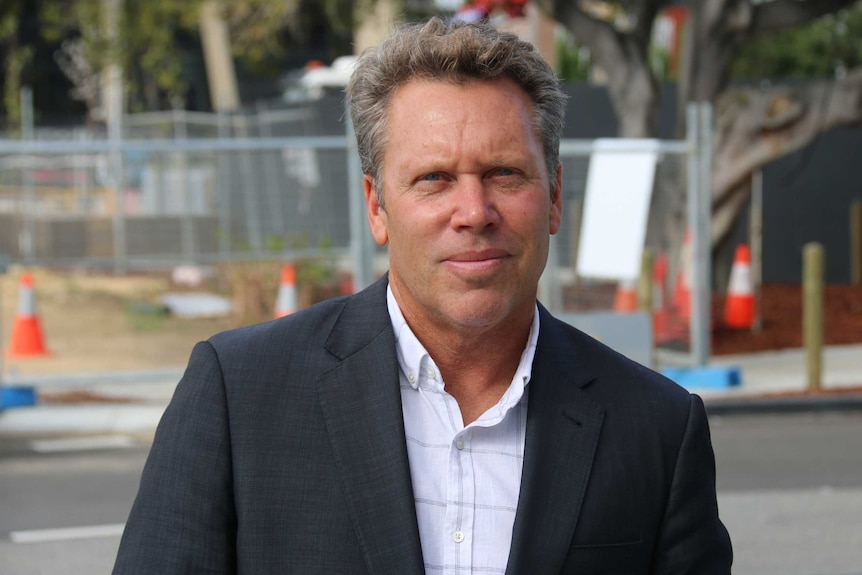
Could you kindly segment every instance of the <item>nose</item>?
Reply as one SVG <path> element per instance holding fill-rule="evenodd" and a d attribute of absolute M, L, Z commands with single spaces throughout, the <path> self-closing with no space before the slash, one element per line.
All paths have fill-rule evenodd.
<path fill-rule="evenodd" d="M 481 178 L 472 176 L 459 179 L 457 193 L 452 195 L 453 205 L 452 215 L 450 220 L 452 227 L 458 230 L 470 229 L 480 231 L 499 222 L 500 216 L 496 207 L 492 191 L 484 185 Z"/>

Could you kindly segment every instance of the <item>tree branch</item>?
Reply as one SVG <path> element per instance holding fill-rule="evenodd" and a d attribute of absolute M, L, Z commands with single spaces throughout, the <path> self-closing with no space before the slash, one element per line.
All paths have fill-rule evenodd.
<path fill-rule="evenodd" d="M 805 1 L 793 0 L 775 0 L 756 5 L 752 7 L 754 11 L 751 33 L 756 34 L 760 32 L 785 28 L 801 25 L 823 16 L 851 6 L 858 0 L 809 0 Z"/>
<path fill-rule="evenodd" d="M 751 172 L 786 154 L 802 148 L 821 134 L 835 127 L 862 123 L 862 67 L 853 70 L 842 80 L 808 82 L 794 87 L 778 86 L 766 92 L 754 89 L 731 90 L 723 94 L 716 105 L 716 148 L 713 178 L 713 201 L 719 203 L 739 185 L 750 177 Z M 786 121 L 777 126 L 775 121 L 786 111 Z"/>

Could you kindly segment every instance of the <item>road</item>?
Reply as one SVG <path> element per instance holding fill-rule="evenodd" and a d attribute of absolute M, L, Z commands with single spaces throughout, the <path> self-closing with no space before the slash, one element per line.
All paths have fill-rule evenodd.
<path fill-rule="evenodd" d="M 719 507 L 735 544 L 735 575 L 862 575 L 862 413 L 838 414 L 735 415 L 710 418 L 718 470 Z M 36 444 L 24 441 L 0 440 L 0 575 L 91 575 L 110 572 L 119 541 L 119 532 L 133 499 L 149 444 L 114 435 L 93 444 Z"/>
<path fill-rule="evenodd" d="M 89 442 L 83 445 L 79 440 L 46 442 L 0 441 L 0 499 L 2 506 L 0 517 L 0 575 L 93 575 L 110 573 L 119 542 L 119 534 L 134 498 L 149 443 L 131 440 L 124 435 L 100 438 L 85 438 Z"/>
<path fill-rule="evenodd" d="M 711 425 L 717 466 L 720 513 L 731 534 L 735 551 L 734 573 L 744 575 L 862 575 L 862 412 L 846 413 L 759 415 L 711 417 Z"/>

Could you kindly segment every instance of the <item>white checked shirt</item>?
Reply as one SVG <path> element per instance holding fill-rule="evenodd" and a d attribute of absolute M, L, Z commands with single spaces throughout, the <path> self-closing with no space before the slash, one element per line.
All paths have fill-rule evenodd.
<path fill-rule="evenodd" d="M 444 390 L 444 383 L 433 361 L 407 324 L 389 287 L 387 295 L 389 313 L 395 333 L 400 371 L 400 385 L 408 453 L 421 543 L 426 573 L 450 575 L 505 573 L 521 481 L 527 408 L 525 385 L 529 382 L 539 329 L 539 316 L 536 308 L 527 344 L 512 382 L 498 403 L 465 428 L 456 399 Z"/>

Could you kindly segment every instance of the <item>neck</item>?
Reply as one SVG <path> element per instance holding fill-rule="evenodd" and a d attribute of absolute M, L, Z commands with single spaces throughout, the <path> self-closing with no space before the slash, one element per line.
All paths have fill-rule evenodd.
<path fill-rule="evenodd" d="M 440 328 L 417 322 L 413 323 L 405 316 L 411 329 L 433 359 L 445 383 L 445 390 L 456 399 L 461 410 L 463 423 L 467 425 L 476 419 L 489 408 L 497 403 L 510 385 L 520 363 L 520 359 L 528 340 L 535 310 L 530 308 L 529 313 L 501 325 L 483 329 L 464 329 Z"/>

